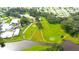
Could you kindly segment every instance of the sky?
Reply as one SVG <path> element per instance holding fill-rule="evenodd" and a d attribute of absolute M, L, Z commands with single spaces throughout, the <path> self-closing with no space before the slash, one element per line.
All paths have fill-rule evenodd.
<path fill-rule="evenodd" d="M 52 8 L 52 6 L 56 7 L 60 6 L 61 7 L 67 6 L 66 7 L 70 6 L 70 7 L 74 6 L 72 7 L 79 7 L 79 1 L 77 0 L 0 0 L 0 7 L 8 7 L 6 6 L 11 7 L 17 7 L 15 6 L 20 7 L 43 7 L 41 6 L 47 7 L 51 6 Z"/>

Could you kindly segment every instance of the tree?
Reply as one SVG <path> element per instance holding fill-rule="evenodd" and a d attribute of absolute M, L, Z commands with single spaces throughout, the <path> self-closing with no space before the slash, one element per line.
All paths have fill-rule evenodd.
<path fill-rule="evenodd" d="M 0 42 L 1 47 L 4 47 L 5 45 L 3 39 L 2 39 L 0 35 Z M 1 36 L 2 31 L 1 30 L 1 25 L 0 27 L 0 34 Z"/>
<path fill-rule="evenodd" d="M 37 16 L 36 19 L 37 24 L 36 22 L 36 24 L 39 29 L 42 29 L 43 28 L 41 23 L 39 19 L 40 17 Z"/>
<path fill-rule="evenodd" d="M 69 19 L 62 21 L 62 24 L 66 32 L 75 37 L 75 35 L 76 37 L 79 32 L 79 22 L 78 18 L 71 18 L 73 19 Z"/>
<path fill-rule="evenodd" d="M 64 50 L 62 46 L 57 44 L 55 44 L 50 48 L 48 48 L 44 51 L 63 51 Z"/>
<path fill-rule="evenodd" d="M 20 8 L 16 7 L 18 8 L 11 8 L 7 11 L 5 13 L 6 17 L 7 16 L 17 17 L 20 18 L 20 14 L 25 14 L 26 12 L 26 8 L 18 7 Z"/>
<path fill-rule="evenodd" d="M 39 8 L 34 7 L 30 9 L 29 12 L 31 16 L 35 17 L 40 15 L 38 11 L 36 10 Z"/>
<path fill-rule="evenodd" d="M 27 18 L 24 16 L 22 16 L 20 21 L 22 26 L 25 24 L 26 25 L 28 25 L 30 23 L 28 19 L 29 18 Z"/>
<path fill-rule="evenodd" d="M 57 17 L 53 15 L 48 15 L 47 17 L 47 21 L 52 24 L 57 24 L 58 22 L 58 24 L 63 20 L 59 17 Z"/>

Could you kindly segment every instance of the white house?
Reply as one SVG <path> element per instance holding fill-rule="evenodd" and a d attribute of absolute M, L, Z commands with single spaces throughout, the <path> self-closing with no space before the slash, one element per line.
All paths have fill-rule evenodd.
<path fill-rule="evenodd" d="M 25 17 L 33 20 L 34 21 L 35 21 L 35 17 L 28 15 L 30 14 L 24 14 L 26 15 L 21 15 L 19 16 L 24 16 Z"/>
<path fill-rule="evenodd" d="M 20 19 L 12 19 L 12 22 L 11 20 L 10 24 L 15 23 L 15 24 L 20 22 Z"/>
<path fill-rule="evenodd" d="M 2 33 L 1 33 L 0 37 L 1 35 L 1 38 L 10 38 L 10 37 L 19 35 L 20 29 L 16 29 L 13 31 L 6 31 Z"/>
<path fill-rule="evenodd" d="M 4 23 L 1 24 L 2 31 L 1 29 L 2 33 L 0 35 L 1 38 L 10 38 L 10 37 L 19 35 L 20 29 L 19 28 L 13 29 L 11 29 L 16 27 L 12 25 L 11 26 L 12 23 L 16 23 L 14 24 L 19 23 L 20 19 L 13 19 L 10 23 L 10 24 L 4 22 Z M 17 26 L 17 25 L 16 24 L 16 26 Z"/>
<path fill-rule="evenodd" d="M 1 26 L 2 30 L 3 31 L 9 30 L 13 27 L 7 23 L 2 24 L 2 28 Z"/>
<path fill-rule="evenodd" d="M 3 32 L 1 35 L 2 38 L 7 38 L 12 37 L 13 32 L 7 31 L 8 32 Z"/>
<path fill-rule="evenodd" d="M 14 36 L 17 36 L 19 34 L 20 30 L 21 29 L 15 29 L 14 34 Z"/>

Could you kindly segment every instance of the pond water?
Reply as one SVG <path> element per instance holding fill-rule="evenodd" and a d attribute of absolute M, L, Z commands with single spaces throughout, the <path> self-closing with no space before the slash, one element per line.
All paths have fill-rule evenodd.
<path fill-rule="evenodd" d="M 65 51 L 79 51 L 79 45 L 72 43 L 73 42 L 66 40 L 68 41 L 64 41 L 63 46 Z"/>
<path fill-rule="evenodd" d="M 36 42 L 25 40 L 22 41 L 9 43 L 4 44 L 7 46 L 3 47 L 11 50 L 13 50 L 18 51 L 24 49 L 25 48 L 29 48 L 35 45 L 51 45 L 53 44 L 43 43 Z"/>
<path fill-rule="evenodd" d="M 6 43 L 6 46 L 5 47 L 11 50 L 17 50 L 15 51 L 21 50 L 25 48 L 29 48 L 35 45 L 40 45 L 40 44 L 35 42 L 23 40 L 24 41 L 14 42 L 10 43 Z"/>
<path fill-rule="evenodd" d="M 10 50 L 19 51 L 25 48 L 29 48 L 35 45 L 52 45 L 54 44 L 44 43 L 35 42 L 31 41 L 24 40 L 22 41 L 9 43 L 6 43 L 6 46 L 3 48 L 2 49 L 6 48 Z M 72 42 L 68 41 L 63 41 L 65 42 L 61 45 L 64 47 L 64 51 L 79 51 L 79 45 L 73 44 Z"/>

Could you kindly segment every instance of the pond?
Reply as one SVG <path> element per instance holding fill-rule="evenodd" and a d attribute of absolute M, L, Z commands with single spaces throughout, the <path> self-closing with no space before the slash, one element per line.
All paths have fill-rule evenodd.
<path fill-rule="evenodd" d="M 75 44 L 70 41 L 66 40 L 66 42 L 65 40 L 63 44 L 64 50 L 65 51 L 79 51 L 79 45 Z"/>
<path fill-rule="evenodd" d="M 6 46 L 3 48 L 6 48 L 10 50 L 14 50 L 17 51 L 21 50 L 25 48 L 29 48 L 35 45 L 51 45 L 53 44 L 43 43 L 36 42 L 25 40 L 22 41 L 9 43 L 5 43 Z"/>
<path fill-rule="evenodd" d="M 42 46 L 47 45 L 51 45 L 52 46 L 54 44 L 46 43 L 34 42 L 32 41 L 24 40 L 22 41 L 9 43 L 6 43 L 6 46 L 3 48 L 2 49 L 6 48 L 10 50 L 19 51 L 25 48 L 29 48 L 35 45 L 44 45 Z M 73 43 L 70 41 L 64 41 L 64 43 L 62 45 L 64 49 L 64 51 L 79 51 L 79 45 L 77 45 Z"/>

